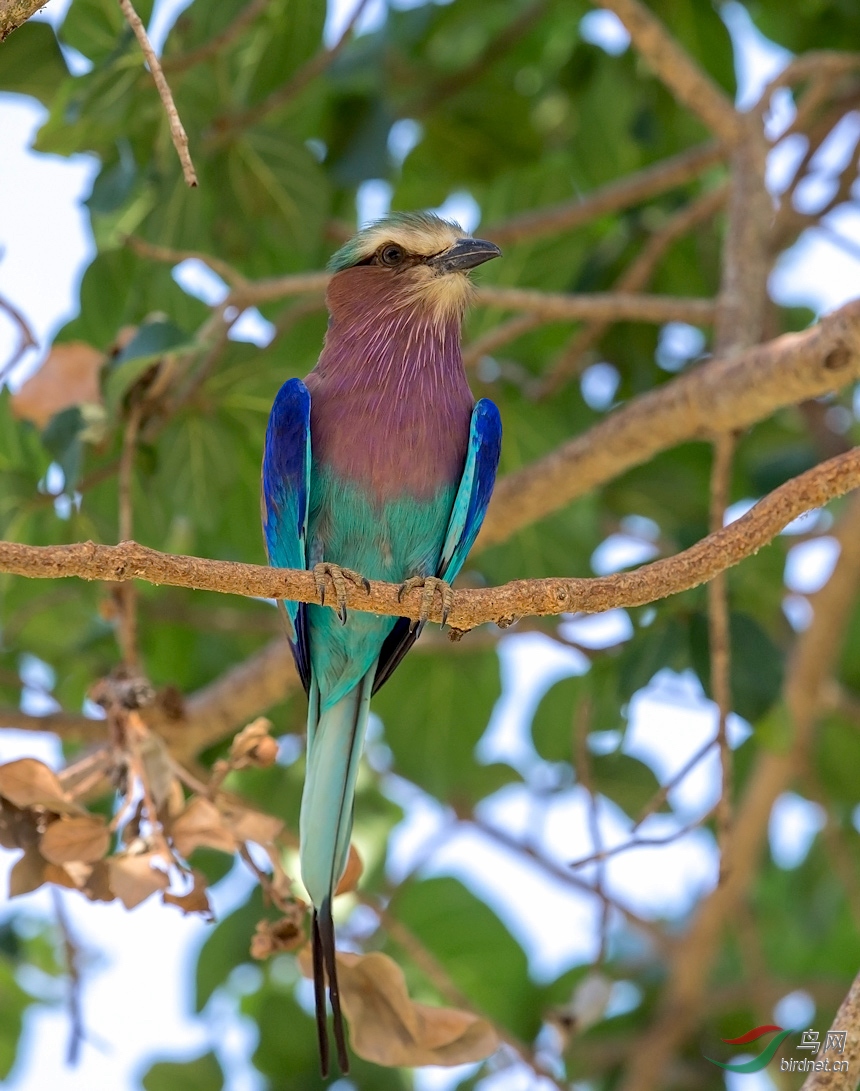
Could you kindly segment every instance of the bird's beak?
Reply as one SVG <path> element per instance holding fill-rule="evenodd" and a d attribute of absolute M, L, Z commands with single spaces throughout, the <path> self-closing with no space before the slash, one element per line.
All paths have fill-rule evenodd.
<path fill-rule="evenodd" d="M 491 242 L 483 240 L 470 238 L 462 238 L 446 251 L 429 259 L 427 264 L 440 273 L 445 273 L 468 270 L 496 257 L 500 256 L 501 252 L 498 246 Z"/>

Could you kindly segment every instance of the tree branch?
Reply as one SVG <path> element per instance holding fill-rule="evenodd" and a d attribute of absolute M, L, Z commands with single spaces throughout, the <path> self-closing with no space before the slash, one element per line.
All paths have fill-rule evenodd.
<path fill-rule="evenodd" d="M 589 293 L 579 294 L 549 293 L 533 290 L 490 287 L 476 287 L 474 300 L 479 305 L 526 312 L 542 319 L 564 321 L 587 319 L 607 321 L 688 322 L 692 324 L 708 324 L 714 319 L 715 307 L 713 300 L 632 293 Z M 314 272 L 253 281 L 249 281 L 223 261 L 198 252 L 176 250 L 151 244 L 137 237 L 128 237 L 127 243 L 135 252 L 158 261 L 175 264 L 188 259 L 201 260 L 231 286 L 232 290 L 221 305 L 222 309 L 233 307 L 242 309 L 296 295 L 324 292 L 330 278 L 327 272 Z"/>
<path fill-rule="evenodd" d="M 536 290 L 480 286 L 475 289 L 475 302 L 481 305 L 526 312 L 541 317 L 545 321 L 564 321 L 588 319 L 611 321 L 641 321 L 661 324 L 674 321 L 684 322 L 694 325 L 709 325 L 715 318 L 715 304 L 713 300 L 691 297 L 674 297 L 633 293 L 594 293 L 580 294 L 549 293 Z"/>
<path fill-rule="evenodd" d="M 561 508 L 574 499 L 665 450 L 685 441 L 712 436 L 724 430 L 744 428 L 771 415 L 775 410 L 839 388 L 860 377 L 860 301 L 853 301 L 802 333 L 787 334 L 771 342 L 724 358 L 707 361 L 668 383 L 629 402 L 595 426 L 544 457 L 499 480 L 476 549 L 483 549 L 504 541 L 519 530 Z"/>
<path fill-rule="evenodd" d="M 0 0 L 0 44 L 13 32 L 44 6 L 47 0 Z"/>
<path fill-rule="evenodd" d="M 727 95 L 681 46 L 664 25 L 640 0 L 599 0 L 599 6 L 614 12 L 625 26 L 637 51 L 677 100 L 694 114 L 717 136 L 729 146 L 739 139 L 739 116 Z"/>
<path fill-rule="evenodd" d="M 674 243 L 693 228 L 716 213 L 725 202 L 728 185 L 724 182 L 693 200 L 670 217 L 664 225 L 649 238 L 638 255 L 623 272 L 612 289 L 620 293 L 638 292 L 644 289 L 658 264 Z M 579 372 L 584 355 L 602 336 L 611 324 L 608 320 L 593 320 L 577 331 L 552 366 L 536 384 L 535 394 L 539 399 L 552 395 L 570 378 Z"/>
<path fill-rule="evenodd" d="M 840 1005 L 829 1031 L 836 1033 L 846 1033 L 844 1052 L 829 1058 L 848 1062 L 847 1071 L 840 1072 L 830 1071 L 812 1071 L 802 1085 L 801 1091 L 855 1091 L 858 1080 L 858 1061 L 860 1061 L 860 972 L 854 980 L 848 993 Z"/>
<path fill-rule="evenodd" d="M 40 715 L 32 715 L 15 708 L 1 708 L 0 713 L 0 729 L 7 729 L 53 733 L 68 741 L 87 743 L 103 739 L 105 735 L 105 720 L 87 717 L 82 714 L 75 714 L 63 712 L 57 712 Z"/>
<path fill-rule="evenodd" d="M 449 617 L 451 628 L 463 632 L 492 620 L 505 627 L 525 615 L 555 615 L 572 611 L 591 613 L 646 604 L 698 585 L 757 551 L 798 515 L 860 486 L 860 450 L 859 446 L 809 470 L 774 490 L 741 518 L 680 553 L 631 571 L 598 578 L 556 578 L 514 581 L 499 587 L 457 590 Z M 153 583 L 250 596 L 317 603 L 319 598 L 312 572 L 166 554 L 129 541 L 112 547 L 89 542 L 70 545 L 35 546 L 0 541 L 0 571 L 36 578 L 76 577 L 121 582 L 140 578 Z M 421 589 L 410 591 L 400 602 L 398 585 L 371 580 L 369 595 L 360 587 L 346 586 L 346 605 L 353 610 L 418 619 L 421 603 Z M 429 619 L 441 621 L 440 604 L 434 604 Z"/>
<path fill-rule="evenodd" d="M 718 143 L 707 143 L 693 148 L 649 166 L 640 171 L 606 185 L 583 197 L 520 214 L 504 221 L 482 227 L 482 234 L 501 245 L 527 240 L 576 228 L 600 216 L 632 206 L 671 189 L 682 186 L 700 176 L 704 171 L 722 161 L 725 153 Z"/>
<path fill-rule="evenodd" d="M 231 668 L 215 680 L 197 691 L 186 701 L 182 717 L 173 721 L 161 719 L 154 725 L 159 734 L 166 740 L 173 755 L 180 761 L 190 760 L 207 747 L 233 734 L 239 725 L 249 722 L 263 711 L 301 689 L 286 639 L 281 635 L 244 661 Z"/>

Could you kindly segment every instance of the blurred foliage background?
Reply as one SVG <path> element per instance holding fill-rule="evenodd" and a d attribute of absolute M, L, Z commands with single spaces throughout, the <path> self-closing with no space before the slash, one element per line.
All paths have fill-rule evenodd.
<path fill-rule="evenodd" d="M 714 298 L 722 281 L 725 221 L 717 193 L 731 173 L 718 151 L 684 179 L 568 227 L 511 232 L 515 216 L 578 200 L 712 138 L 615 32 L 597 45 L 585 2 L 556 0 L 391 4 L 357 32 L 322 40 L 327 12 L 323 0 L 192 0 L 167 35 L 162 61 L 189 139 L 200 188 L 186 188 L 158 97 L 135 40 L 114 0 L 74 0 L 58 29 L 28 21 L 0 47 L 0 88 L 35 97 L 50 110 L 34 146 L 38 153 L 96 155 L 102 164 L 86 205 L 98 251 L 80 283 L 80 313 L 55 334 L 43 387 L 0 392 L 0 535 L 34 545 L 120 538 L 120 464 L 134 414 L 130 505 L 135 540 L 164 551 L 262 563 L 258 499 L 261 443 L 276 388 L 313 367 L 327 324 L 319 290 L 259 303 L 265 345 L 231 338 L 237 317 L 198 297 L 187 256 L 208 255 L 251 280 L 317 271 L 356 224 L 357 198 L 372 182 L 396 209 L 440 207 L 453 197 L 476 217 L 475 233 L 503 241 L 504 259 L 480 270 L 481 284 L 570 293 L 610 292 L 658 237 L 665 242 L 646 279 L 650 293 Z M 795 867 L 781 866 L 766 847 L 702 956 L 705 984 L 664 1067 L 636 1084 L 637 1050 L 665 1026 L 664 994 L 676 946 L 701 906 L 642 908 L 613 888 L 617 867 L 567 868 L 593 829 L 682 840 L 691 823 L 710 876 L 698 892 L 704 902 L 718 877 L 713 782 L 692 804 L 669 790 L 666 769 L 625 748 L 630 709 L 659 675 L 711 696 L 707 591 L 703 588 L 634 611 L 597 646 L 565 618 L 476 632 L 457 645 L 429 633 L 374 702 L 378 720 L 359 788 L 355 837 L 365 865 L 358 895 L 343 896 L 338 925 L 346 947 L 387 952 L 404 968 L 412 996 L 434 1004 L 458 998 L 494 1023 L 506 1044 L 488 1061 L 459 1071 L 454 1085 L 618 1087 L 724 1087 L 724 1073 L 702 1055 L 729 1058 L 719 1040 L 771 1020 L 779 998 L 803 989 L 823 1033 L 860 963 L 860 900 L 855 807 L 860 796 L 860 612 L 853 608 L 816 728 L 791 787 L 820 808 L 822 831 Z M 158 694 L 150 725 L 204 779 L 240 727 L 264 711 L 284 741 L 276 765 L 231 772 L 226 787 L 295 831 L 302 778 L 305 704 L 281 646 L 275 610 L 257 601 L 139 585 L 136 602 L 141 669 Z M 537 460 L 633 398 L 672 382 L 713 346 L 710 327 L 609 322 L 582 348 L 583 324 L 509 318 L 486 306 L 469 313 L 465 335 L 473 392 L 498 402 L 505 428 L 501 475 Z M 702 440 L 677 446 L 472 557 L 464 578 L 473 584 L 604 571 L 607 541 L 627 550 L 618 563 L 677 552 L 708 533 L 712 447 Z M 786 587 L 786 559 L 797 542 L 829 537 L 838 504 L 728 574 L 734 766 L 729 803 L 742 801 L 764 759 L 792 745 L 786 682 L 810 608 Z M 47 663 L 68 759 L 87 752 L 77 717 L 95 681 L 117 672 L 120 595 L 98 584 L 2 577 L 0 593 L 0 720 L 20 727 L 24 663 Z M 277 954 L 236 985 L 258 920 L 278 915 L 255 888 L 246 904 L 213 925 L 196 964 L 195 1009 L 229 993 L 259 1033 L 249 1064 L 272 1091 L 319 1087 L 314 1029 L 293 954 Z M 860 82 L 852 72 L 816 82 L 765 105 L 772 144 L 799 148 L 782 190 L 779 235 L 764 275 L 803 232 L 853 198 Z M 478 862 L 474 883 L 421 870 L 441 844 L 467 829 L 579 894 L 594 912 L 589 955 L 551 976 L 530 974 L 528 952 L 482 894 Z M 737 436 L 728 500 L 753 500 L 859 439 L 856 389 L 781 410 Z M 0 1077 L 13 1069 L 25 1009 L 36 1001 L 23 968 L 62 974 L 63 952 L 49 932 L 18 925 L 13 912 L 0 929 Z M 852 2 L 757 0 L 744 8 L 761 33 L 797 55 L 860 41 L 860 10 Z M 694 62 L 734 101 L 737 73 L 724 10 L 697 0 L 647 0 Z M 522 663 L 508 650 L 534 629 L 530 655 L 552 659 L 550 642 L 574 658 L 518 707 L 518 745 L 488 764 L 476 750 Z M 142 1080 L 148 1091 L 219 1091 L 226 1079 L 215 1051 L 190 1061 L 158 1060 Z M 435 836 L 393 875 L 385 860 L 391 834 L 421 800 L 444 817 Z M 384 1069 L 357 1059 L 349 1082 L 359 1088 L 429 1086 L 407 1069 Z M 806 327 L 815 315 L 769 302 L 763 338 Z M 229 671 L 272 664 L 256 692 L 229 703 Z M 510 894 L 539 927 L 566 929 L 563 918 L 541 922 L 542 900 L 526 886 Z M 229 854 L 200 849 L 192 862 L 215 884 L 233 863 Z M 648 856 L 653 885 L 684 862 L 667 847 Z M 182 743 L 183 715 L 208 700 L 192 746 Z M 843 158 L 814 158 L 839 125 Z M 569 828 L 547 822 L 573 800 Z M 110 814 L 111 794 L 91 806 Z"/>

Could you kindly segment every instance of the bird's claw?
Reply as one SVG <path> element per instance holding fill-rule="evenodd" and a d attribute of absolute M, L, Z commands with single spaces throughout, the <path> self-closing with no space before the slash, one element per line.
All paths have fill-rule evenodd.
<path fill-rule="evenodd" d="M 347 594 L 347 581 L 363 588 L 366 594 L 370 595 L 371 587 L 367 578 L 352 570 L 329 562 L 320 562 L 313 567 L 313 573 L 321 605 L 325 606 L 326 588 L 326 576 L 330 579 L 334 588 L 337 602 L 337 614 L 342 624 L 346 624 L 347 618 L 346 600 Z"/>
<path fill-rule="evenodd" d="M 441 625 L 445 625 L 450 612 L 453 606 L 454 592 L 450 585 L 445 581 L 439 578 L 431 576 L 416 576 L 403 581 L 398 590 L 398 602 L 402 601 L 404 595 L 417 588 L 422 588 L 421 602 L 418 622 L 413 621 L 410 632 L 419 624 L 423 625 L 427 622 L 434 600 L 434 596 L 437 590 L 442 600 Z"/>

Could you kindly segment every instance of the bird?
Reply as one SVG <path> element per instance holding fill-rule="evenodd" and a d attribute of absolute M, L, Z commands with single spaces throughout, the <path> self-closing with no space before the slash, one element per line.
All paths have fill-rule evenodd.
<path fill-rule="evenodd" d="M 280 603 L 295 664 L 308 698 L 307 759 L 300 814 L 300 869 L 312 906 L 311 938 L 317 1036 L 323 1077 L 329 1074 L 329 1044 L 326 999 L 327 982 L 339 1068 L 349 1070 L 336 968 L 332 899 L 348 858 L 357 775 L 372 695 L 386 682 L 421 632 L 438 594 L 444 626 L 453 599 L 450 583 L 460 570 L 482 524 L 493 488 L 501 449 L 501 419 L 496 405 L 485 397 L 476 402 L 466 379 L 461 352 L 461 321 L 473 290 L 468 272 L 502 253 L 494 243 L 471 237 L 458 225 L 429 212 L 398 212 L 364 227 L 331 257 L 326 298 L 329 320 L 319 361 L 305 379 L 289 378 L 275 396 L 266 431 L 262 472 L 262 516 L 265 543 L 270 566 L 313 571 L 321 604 Z M 369 578 L 399 584 L 399 596 L 421 589 L 419 619 L 345 610 L 348 582 L 370 591 Z M 337 610 L 324 606 L 329 585 L 334 590 Z"/>

